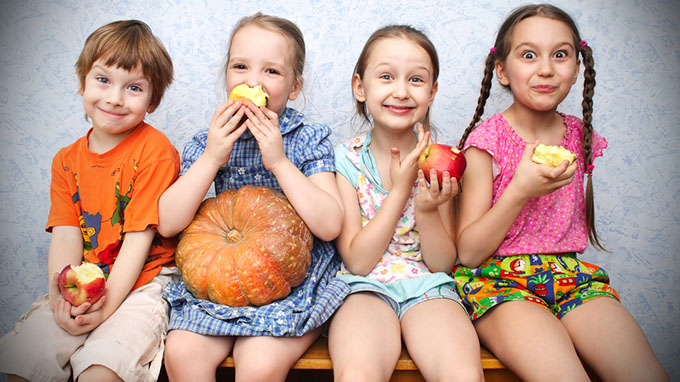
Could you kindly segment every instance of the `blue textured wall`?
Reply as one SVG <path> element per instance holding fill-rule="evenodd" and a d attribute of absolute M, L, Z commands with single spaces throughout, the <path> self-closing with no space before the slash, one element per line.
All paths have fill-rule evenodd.
<path fill-rule="evenodd" d="M 349 136 L 353 108 L 350 89 L 351 70 L 362 45 L 373 30 L 387 23 L 407 23 L 425 30 L 437 46 L 441 62 L 440 90 L 433 107 L 433 118 L 441 132 L 439 141 L 454 143 L 469 122 L 478 97 L 484 59 L 493 42 L 498 25 L 509 11 L 525 2 L 469 1 L 445 1 L 415 2 L 408 0 L 337 2 L 298 0 L 283 2 L 243 1 L 143 1 L 119 0 L 100 2 L 61 1 L 1 1 L 0 25 L 0 287 L 0 332 L 5 333 L 38 295 L 46 292 L 46 270 L 49 236 L 43 229 L 49 209 L 50 162 L 56 151 L 84 134 L 87 130 L 73 66 L 86 37 L 98 27 L 113 20 L 135 18 L 146 21 L 169 50 L 176 67 L 176 79 L 161 105 L 148 121 L 165 132 L 179 149 L 195 130 L 208 125 L 214 109 L 223 98 L 216 83 L 231 28 L 240 17 L 259 11 L 288 18 L 300 25 L 308 45 L 305 98 L 295 104 L 313 118 L 333 127 L 335 143 Z M 679 268 L 676 263 L 680 250 L 679 208 L 680 172 L 680 71 L 680 5 L 673 1 L 564 1 L 555 1 L 573 15 L 595 54 L 597 78 L 594 125 L 611 143 L 595 169 L 596 212 L 599 231 L 611 255 L 588 250 L 582 258 L 606 267 L 626 306 L 640 322 L 658 356 L 675 380 L 680 380 L 679 330 L 680 284 L 674 281 Z M 486 114 L 506 108 L 510 98 L 495 85 Z M 581 81 L 562 106 L 561 111 L 579 115 Z"/>

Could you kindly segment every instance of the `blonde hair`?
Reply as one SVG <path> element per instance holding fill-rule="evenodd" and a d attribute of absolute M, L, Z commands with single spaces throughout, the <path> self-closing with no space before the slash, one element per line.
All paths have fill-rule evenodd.
<path fill-rule="evenodd" d="M 83 92 L 85 85 L 85 78 L 95 62 L 101 60 L 105 66 L 115 65 L 128 71 L 139 65 L 145 77 L 150 81 L 152 93 L 149 108 L 152 112 L 159 105 L 166 89 L 173 82 L 173 66 L 171 58 L 161 42 L 155 37 L 147 24 L 138 20 L 124 20 L 110 23 L 99 28 L 88 37 L 75 66 L 79 84 L 79 92 Z"/>
<path fill-rule="evenodd" d="M 245 17 L 239 20 L 232 32 L 229 41 L 230 47 L 234 37 L 239 30 L 245 27 L 253 25 L 278 33 L 289 39 L 293 48 L 293 59 L 292 66 L 296 82 L 302 83 L 303 74 L 306 57 L 306 49 L 303 35 L 299 28 L 292 22 L 281 17 L 266 15 L 259 12 L 249 16 Z M 225 66 L 224 71 L 226 73 L 230 52 L 229 50 Z"/>

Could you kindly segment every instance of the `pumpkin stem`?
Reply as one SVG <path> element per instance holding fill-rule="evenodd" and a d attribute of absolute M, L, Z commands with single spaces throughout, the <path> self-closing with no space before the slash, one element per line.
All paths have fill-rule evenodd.
<path fill-rule="evenodd" d="M 232 243 L 234 243 L 239 241 L 242 239 L 242 235 L 241 234 L 238 230 L 234 229 L 231 229 L 227 234 L 227 240 Z"/>

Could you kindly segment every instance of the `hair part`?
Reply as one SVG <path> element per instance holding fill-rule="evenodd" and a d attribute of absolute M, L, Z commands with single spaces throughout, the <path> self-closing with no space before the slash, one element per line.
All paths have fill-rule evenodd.
<path fill-rule="evenodd" d="M 110 23 L 99 28 L 88 37 L 77 61 L 75 66 L 79 84 L 79 92 L 84 91 L 87 75 L 96 61 L 100 61 L 107 66 L 115 65 L 119 68 L 129 71 L 139 66 L 144 76 L 150 81 L 152 93 L 149 108 L 151 112 L 159 106 L 165 91 L 173 81 L 173 64 L 170 56 L 161 42 L 155 37 L 147 24 L 138 20 L 124 20 Z"/>
<path fill-rule="evenodd" d="M 375 44 L 382 39 L 395 38 L 404 38 L 412 41 L 425 50 L 431 60 L 433 68 L 432 86 L 437 82 L 440 68 L 437 51 L 430 39 L 422 32 L 415 28 L 408 25 L 389 25 L 376 30 L 369 38 L 363 48 L 355 65 L 352 76 L 358 75 L 360 79 L 363 79 L 368 60 Z M 365 102 L 355 100 L 357 113 L 365 122 L 370 123 L 369 113 Z M 431 131 L 435 129 L 430 120 L 430 111 L 429 108 L 422 121 L 425 131 Z"/>
<path fill-rule="evenodd" d="M 286 19 L 277 16 L 265 15 L 259 12 L 252 15 L 244 17 L 238 21 L 231 34 L 229 42 L 230 47 L 236 33 L 243 28 L 249 26 L 256 26 L 268 30 L 279 33 L 289 40 L 291 44 L 293 55 L 291 63 L 296 82 L 302 87 L 303 81 L 303 74 L 306 57 L 306 48 L 303 34 L 297 26 L 292 22 Z M 229 61 L 229 50 L 226 65 L 225 63 L 224 74 L 226 72 Z"/>
<path fill-rule="evenodd" d="M 487 55 L 478 103 L 472 120 L 464 132 L 457 147 L 462 150 L 469 135 L 481 120 L 491 88 L 495 63 L 504 61 L 510 53 L 512 34 L 516 25 L 525 19 L 536 16 L 549 18 L 564 22 L 572 32 L 574 46 L 581 55 L 584 66 L 584 85 L 582 106 L 583 134 L 583 152 L 586 160 L 582 165 L 587 176 L 586 197 L 586 223 L 591 244 L 600 250 L 607 251 L 600 242 L 595 227 L 594 204 L 593 189 L 591 176 L 593 159 L 592 138 L 593 129 L 592 124 L 593 100 L 594 89 L 596 82 L 592 50 L 588 45 L 580 47 L 581 37 L 577 25 L 570 15 L 561 9 L 551 4 L 538 4 L 525 6 L 515 9 L 500 26 L 492 51 Z"/>

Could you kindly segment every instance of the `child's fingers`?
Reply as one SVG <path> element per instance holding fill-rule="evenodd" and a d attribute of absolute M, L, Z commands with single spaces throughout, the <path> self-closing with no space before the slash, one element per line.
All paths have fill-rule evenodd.
<path fill-rule="evenodd" d="M 219 106 L 215 113 L 211 122 L 211 127 L 218 129 L 224 128 L 231 122 L 232 124 L 231 129 L 237 123 L 243 115 L 241 108 L 242 104 L 240 101 L 238 102 L 229 101 Z"/>
<path fill-rule="evenodd" d="M 419 188 L 419 192 L 422 193 L 427 192 L 428 190 L 427 182 L 424 175 L 424 171 L 422 169 L 418 169 L 417 175 Z"/>
<path fill-rule="evenodd" d="M 440 186 L 438 178 L 437 170 L 433 168 L 430 171 L 429 177 L 430 181 L 430 187 L 431 193 L 436 196 L 439 192 Z"/>

